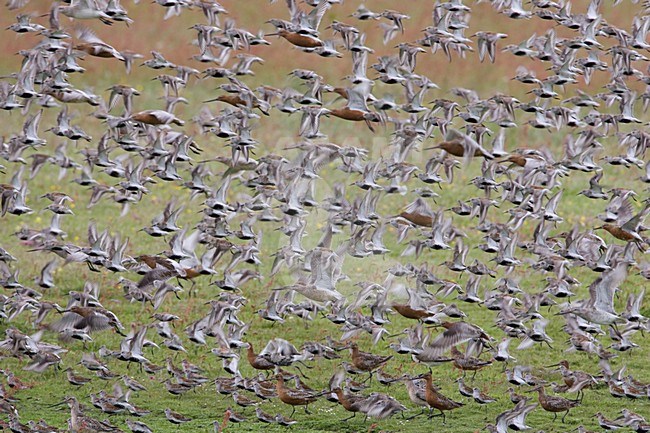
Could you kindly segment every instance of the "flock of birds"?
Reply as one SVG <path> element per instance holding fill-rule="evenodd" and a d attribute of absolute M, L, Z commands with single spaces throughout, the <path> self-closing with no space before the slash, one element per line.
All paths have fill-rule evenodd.
<path fill-rule="evenodd" d="M 650 134 L 642 118 L 650 102 L 650 75 L 636 68 L 648 61 L 650 15 L 646 5 L 626 5 L 637 10 L 629 29 L 619 28 L 604 20 L 602 0 L 591 0 L 585 13 L 573 13 L 571 1 L 489 0 L 494 12 L 513 20 L 548 21 L 547 32 L 507 46 L 507 34 L 488 31 L 466 34 L 474 6 L 458 0 L 398 4 L 410 10 L 373 11 L 362 5 L 345 22 L 328 19 L 341 6 L 339 0 L 285 0 L 289 13 L 250 30 L 240 27 L 224 7 L 214 0 L 157 0 L 145 7 L 164 8 L 171 27 L 177 14 L 201 11 L 202 22 L 195 24 L 193 64 L 205 63 L 204 71 L 168 61 L 164 53 L 120 51 L 96 36 L 90 27 L 107 25 L 126 33 L 133 21 L 118 0 L 54 1 L 45 17 L 29 11 L 35 1 L 8 0 L 6 9 L 19 11 L 8 32 L 37 35 L 35 46 L 21 51 L 21 68 L 0 81 L 0 108 L 4 109 L 0 158 L 1 225 L 4 235 L 24 215 L 49 211 L 51 223 L 42 229 L 25 225 L 11 238 L 0 239 L 0 323 L 5 334 L 0 355 L 17 358 L 23 371 L 60 376 L 79 388 L 91 381 L 88 371 L 114 384 L 113 390 L 90 395 L 90 404 L 105 414 L 129 414 L 125 422 L 134 433 L 149 433 L 148 417 L 162 416 L 161 408 L 135 406 L 129 396 L 163 385 L 174 396 L 211 385 L 233 402 L 213 427 L 220 432 L 231 423 L 255 421 L 289 426 L 301 421 L 295 410 L 326 398 L 347 411 L 375 419 L 440 415 L 452 427 L 455 419 L 445 413 L 496 400 L 473 376 L 486 367 L 510 384 L 511 406 L 481 428 L 498 433 L 531 429 L 526 419 L 531 412 L 543 410 L 563 417 L 599 388 L 623 399 L 648 399 L 650 386 L 610 360 L 637 347 L 649 323 L 643 308 L 644 291 L 629 282 L 650 279 L 644 221 L 650 210 L 648 198 Z M 526 102 L 499 92 L 482 99 L 476 91 L 464 88 L 442 89 L 451 99 L 430 99 L 438 85 L 416 63 L 423 56 L 476 57 L 476 63 L 495 62 L 496 53 L 522 63 L 513 79 L 529 93 Z M 99 420 L 72 392 L 64 398 L 71 414 L 66 428 L 23 418 L 19 391 L 30 384 L 5 367 L 0 396 L 1 426 L 13 432 L 121 432 L 112 422 Z M 112 61 L 152 69 L 163 89 L 162 108 L 137 111 L 141 91 L 127 84 L 112 84 L 105 97 L 74 86 L 85 63 Z M 63 229 L 75 226 L 75 213 L 93 214 L 95 205 L 120 208 L 120 218 L 127 218 L 131 207 L 151 206 L 147 195 L 173 184 L 177 195 L 137 234 L 90 222 L 86 241 L 71 243 Z M 57 276 L 86 267 L 119 283 L 125 300 L 143 305 L 138 320 L 122 324 L 119 311 L 106 309 L 106 290 L 92 280 L 56 299 Z M 248 87 L 248 76 L 264 71 L 264 52 L 313 57 L 313 70 L 290 69 L 291 85 Z M 515 353 L 538 345 L 579 353 L 591 372 L 579 370 L 564 360 L 551 367 L 518 364 Z M 347 123 L 352 135 L 391 137 L 381 157 L 362 146 L 336 145 L 320 130 L 321 123 Z M 565 188 L 581 172 L 591 173 L 578 209 L 599 227 L 566 224 L 562 213 Z M 367 33 L 381 31 L 385 47 L 395 43 L 414 13 L 431 14 L 432 21 L 417 40 L 400 43 L 384 57 L 365 44 Z M 290 115 L 301 118 L 293 144 L 272 154 L 255 127 L 268 115 L 280 131 Z M 650 419 L 624 408 L 618 416 L 597 414 L 595 419 L 603 429 L 650 432 Z M 291 326 L 298 321 L 336 324 L 341 334 L 309 342 L 292 341 Z M 188 84 L 219 87 L 217 96 L 193 107 L 192 119 L 176 115 Z M 34 198 L 29 187 L 47 165 L 60 168 L 60 177 L 76 182 Z M 524 147 L 507 138 L 513 127 L 548 130 L 563 143 Z M 212 354 L 224 364 L 220 377 L 209 377 L 203 367 L 177 358 L 190 345 Z M 330 57 L 351 59 L 345 88 L 327 83 L 317 68 L 329 68 Z M 315 362 L 333 368 L 327 389 L 312 390 L 304 373 Z M 444 362 L 459 370 L 458 389 L 465 401 L 442 390 Z M 254 350 L 248 331 L 268 320 L 276 337 Z M 206 301 L 200 317 L 191 321 L 179 314 L 188 298 L 182 291 Z M 403 382 L 410 401 L 398 401 L 390 389 L 363 392 L 374 379 L 383 386 Z M 434 198 L 469 190 L 475 196 L 448 209 L 438 206 Z M 160 238 L 169 246 L 148 255 L 138 249 L 138 237 Z M 45 256 L 48 262 L 32 282 L 24 276 L 31 270 L 26 254 Z M 290 417 L 265 412 L 262 402 L 271 399 L 293 407 Z M 626 167 L 625 185 L 605 188 L 613 165 Z M 369 281 L 380 256 L 393 260 L 384 279 Z M 551 320 L 560 321 L 567 343 L 556 341 L 545 331 Z M 115 334 L 108 345 L 86 351 L 100 331 Z M 256 316 L 242 321 L 243 306 L 266 298 Z M 121 363 L 138 364 L 139 378 L 112 372 Z M 174 425 L 192 420 L 168 408 L 163 415 Z M 345 260 L 361 259 L 362 272 L 344 274 Z M 214 142 L 226 144 L 227 155 L 215 156 L 206 150 Z M 16 119 L 11 112 L 26 116 L 22 131 L 6 130 Z M 479 167 L 481 172 L 466 187 L 460 174 Z M 313 248 L 302 244 L 308 232 L 322 234 Z M 281 232 L 278 249 L 264 243 L 276 229 Z M 358 343 L 390 351 L 391 356 L 360 350 Z M 604 76 L 608 84 L 597 94 L 589 83 Z M 405 195 L 411 202 L 399 212 L 390 204 Z M 196 226 L 187 225 L 187 210 L 202 215 Z M 242 375 L 239 363 L 244 356 L 249 368 L 255 375 Z M 404 373 L 415 360 L 424 374 Z M 152 363 L 149 351 L 165 361 L 165 366 Z M 432 266 L 426 263 L 443 256 L 449 260 Z M 40 125 L 55 112 L 56 123 Z M 401 331 L 392 322 L 410 324 Z M 282 276 L 289 284 L 274 284 Z"/>

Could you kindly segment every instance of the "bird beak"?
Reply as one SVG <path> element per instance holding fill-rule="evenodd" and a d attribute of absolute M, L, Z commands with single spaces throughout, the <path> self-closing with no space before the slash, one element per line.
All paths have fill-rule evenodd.
<path fill-rule="evenodd" d="M 403 331 L 395 334 L 388 335 L 387 338 L 391 338 L 396 337 L 402 335 L 403 335 L 406 333 Z"/>

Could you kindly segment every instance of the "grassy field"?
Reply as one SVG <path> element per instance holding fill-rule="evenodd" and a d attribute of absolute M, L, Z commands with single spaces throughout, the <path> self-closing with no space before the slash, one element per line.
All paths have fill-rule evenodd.
<path fill-rule="evenodd" d="M 67 172 L 60 180 L 58 168 L 47 164 L 30 182 L 27 203 L 36 212 L 18 217 L 8 214 L 0 218 L 0 245 L 19 259 L 12 267 L 20 270 L 19 282 L 33 288 L 36 275 L 55 256 L 32 251 L 12 234 L 23 228 L 43 229 L 52 218 L 41 195 L 51 191 L 63 191 L 74 199 L 72 216 L 61 218 L 67 242 L 86 246 L 88 223 L 130 240 L 126 255 L 159 254 L 168 248 L 167 239 L 149 237 L 142 231 L 172 198 L 185 207 L 178 224 L 191 231 L 199 221 L 204 198 L 191 199 L 181 182 L 158 182 L 123 218 L 119 205 L 107 199 L 87 210 L 89 191 L 71 181 L 79 173 Z M 399 415 L 389 420 L 363 422 L 361 416 L 342 424 L 348 414 L 341 407 L 322 399 L 311 406 L 312 415 L 296 410 L 294 431 L 309 432 L 419 432 L 431 429 L 442 432 L 477 432 L 511 406 L 506 390 L 509 386 L 498 363 L 479 372 L 472 383 L 498 399 L 485 407 L 463 398 L 467 406 L 448 414 L 445 426 L 440 418 L 407 420 Z M 50 369 L 41 374 L 22 371 L 28 360 L 3 357 L 0 366 L 15 373 L 32 388 L 15 393 L 21 422 L 41 419 L 62 428 L 71 414 L 66 405 L 58 405 L 66 395 L 75 395 L 88 409 L 86 413 L 127 430 L 124 414 L 106 416 L 88 404 L 88 395 L 110 389 L 119 379 L 104 381 L 97 378 L 79 389 L 67 383 L 63 369 L 71 366 L 79 375 L 93 376 L 77 363 L 85 352 L 119 348 L 120 336 L 110 331 L 93 334 L 91 343 L 61 343 L 68 350 L 59 369 Z M 281 431 L 283 427 L 256 422 L 253 408 L 236 408 L 231 397 L 219 396 L 210 382 L 179 397 L 167 393 L 163 383 L 169 375 L 164 371 L 152 376 L 116 360 L 107 360 L 111 372 L 130 375 L 147 386 L 147 391 L 132 394 L 130 402 L 153 412 L 141 419 L 155 431 L 211 432 L 213 420 L 222 422 L 228 406 L 244 414 L 250 421 L 224 428 L 233 431 Z M 258 351 L 273 337 L 285 338 L 299 347 L 304 342 L 340 337 L 341 329 L 320 316 L 311 322 L 288 316 L 285 323 L 270 324 L 255 313 L 264 306 L 271 289 L 292 283 L 293 277 L 286 269 L 271 277 L 272 254 L 288 242 L 277 223 L 257 223 L 262 235 L 259 272 L 264 277 L 240 288 L 247 300 L 238 317 L 251 325 L 245 337 Z M 191 42 L 196 33 L 188 27 L 205 19 L 196 9 L 165 21 L 163 8 L 146 2 L 123 2 L 134 22 L 129 28 L 118 22 L 109 28 L 96 21 L 88 24 L 106 41 L 120 50 L 129 49 L 148 57 L 151 50 L 161 51 L 169 60 L 201 69 L 205 67 L 189 58 L 199 51 Z M 479 63 L 476 53 L 448 62 L 443 53 L 419 55 L 417 72 L 425 74 L 441 88 L 428 93 L 426 103 L 436 98 L 452 98 L 451 87 L 475 88 L 483 99 L 502 91 L 528 102 L 527 87 L 511 80 L 521 63 L 545 77 L 547 65 L 498 52 L 495 64 Z M 198 346 L 187 340 L 184 328 L 210 311 L 206 302 L 217 297 L 221 291 L 203 276 L 192 286 L 186 282 L 179 300 L 168 296 L 159 311 L 177 314 L 181 319 L 175 328 L 188 353 L 175 354 L 164 348 L 147 351 L 146 357 L 161 366 L 170 355 L 177 365 L 185 358 L 203 368 L 210 379 L 228 376 L 208 346 Z M 151 323 L 152 306 L 127 302 L 117 280 L 121 276 L 137 281 L 138 275 L 94 272 L 78 262 L 62 266 L 62 260 L 55 272 L 55 288 L 42 290 L 42 299 L 65 305 L 70 291 L 81 291 L 87 280 L 100 285 L 100 301 L 126 325 Z M 350 71 L 349 55 L 341 59 L 323 59 L 296 50 L 280 38 L 270 37 L 271 47 L 253 47 L 250 52 L 265 59 L 265 64 L 252 67 L 257 74 L 242 79 L 252 88 L 264 84 L 281 87 L 298 85 L 286 75 L 294 68 L 314 69 L 333 85 L 343 85 L 340 79 Z M 400 255 L 406 245 L 397 243 L 395 230 L 389 226 L 385 241 L 390 253 L 363 259 L 346 256 L 343 271 L 349 278 L 336 288 L 352 301 L 361 281 L 383 282 L 390 267 L 398 263 L 427 264 L 437 276 L 464 284 L 468 278 L 439 265 L 451 257 L 451 251 L 424 251 L 420 258 Z M 90 89 L 107 99 L 109 86 L 118 83 L 133 86 L 143 94 L 135 100 L 136 111 L 164 107 L 162 86 L 151 79 L 159 73 L 139 66 L 128 76 L 117 60 L 87 57 L 80 63 L 88 70 L 69 79 L 77 88 Z M 564 424 L 538 408 L 527 419 L 534 430 L 565 432 L 583 425 L 592 430 L 599 428 L 593 415 L 599 411 L 613 419 L 623 407 L 648 417 L 648 399 L 614 399 L 603 384 L 586 391 L 581 407 L 571 411 Z M 532 366 L 536 375 L 554 382 L 563 380 L 547 366 L 567 358 L 572 368 L 599 374 L 597 357 L 569 352 L 557 307 L 539 311 L 552 321 L 547 330 L 554 341 L 551 348 L 538 344 L 524 351 L 510 350 L 519 364 Z M 596 216 L 603 211 L 607 202 L 591 200 L 576 193 L 588 187 L 589 173 L 574 172 L 561 180 L 564 195 L 557 212 L 565 219 L 552 230 L 551 236 L 571 229 L 576 223 L 582 231 L 602 224 Z M 189 101 L 174 113 L 187 122 L 183 130 L 195 138 L 203 153 L 194 157 L 195 162 L 231 154 L 223 139 L 199 135 L 199 129 L 190 119 L 199 113 L 203 101 L 219 95 L 218 87 L 223 81 L 192 78 L 181 94 Z M 377 22 L 358 23 L 369 36 L 366 44 L 376 49 L 370 60 L 393 53 L 396 43 L 416 40 L 431 21 L 430 2 L 396 4 L 385 0 L 367 3 L 372 10 L 402 9 L 412 17 L 405 21 L 406 31 L 384 47 Z M 259 142 L 255 157 L 275 152 L 290 160 L 300 152 L 283 148 L 298 141 L 299 112 L 289 117 L 275 112 L 256 121 L 252 134 Z M 368 161 L 390 156 L 391 128 L 380 129 L 372 136 L 363 123 L 355 124 L 324 118 L 321 129 L 332 143 L 368 148 Z M 543 34 L 550 25 L 538 19 L 514 21 L 495 13 L 489 3 L 474 4 L 469 35 L 479 30 L 506 31 L 509 43 L 518 43 L 534 33 Z M 273 31 L 266 18 L 288 16 L 284 2 L 222 1 L 237 25 L 255 33 Z M 549 148 L 557 161 L 563 157 L 562 141 L 568 131 L 539 131 L 525 124 L 508 132 L 506 148 Z M 479 193 L 468 181 L 480 173 L 480 163 L 457 169 L 455 181 L 434 189 L 440 196 L 430 203 L 435 210 L 446 209 Z M 0 73 L 9 74 L 20 69 L 21 57 L 11 54 L 34 45 L 40 37 L 4 31 L 0 40 Z M 625 367 L 639 381 L 650 382 L 650 372 L 647 368 L 650 347 L 640 332 L 632 340 L 640 346 L 611 360 L 612 368 Z M 83 147 L 94 148 L 106 125 L 91 116 L 92 106 L 70 106 L 76 123 L 94 137 L 91 142 L 68 143 L 68 156 L 81 163 Z M 642 199 L 649 195 L 638 178 L 643 170 L 602 164 L 604 168 L 603 186 L 634 188 Z M 476 258 L 487 264 L 492 257 L 475 247 L 482 241 L 475 220 L 449 213 L 455 226 L 467 234 L 466 244 L 471 246 L 468 263 Z M 322 390 L 342 360 L 350 361 L 346 350 L 340 360 L 317 360 L 309 364 L 307 385 Z M 336 182 L 351 184 L 358 177 L 344 174 L 332 165 L 322 171 L 314 194 L 319 201 L 330 195 Z M 462 304 L 468 319 L 499 340 L 503 333 L 494 325 L 495 313 L 479 305 Z M 538 293 L 544 288 L 548 274 L 534 271 L 525 263 L 510 274 L 527 293 Z M 303 246 L 308 250 L 316 246 L 327 218 L 326 210 L 315 210 L 309 214 Z M 460 400 L 455 380 L 461 373 L 446 364 L 433 368 L 434 380 L 446 394 Z M 411 192 L 405 195 L 387 195 L 380 200 L 376 212 L 385 217 L 396 215 L 417 196 Z M 26 151 L 24 157 L 37 152 L 52 154 L 61 140 L 44 130 L 55 125 L 58 109 L 45 110 L 39 133 L 49 141 L 46 148 Z M 628 28 L 640 5 L 626 4 L 615 8 L 603 7 L 607 22 Z M 396 353 L 385 369 L 391 374 L 425 373 L 428 368 Z M 16 111 L 0 114 L 0 134 L 5 140 L 20 132 L 25 117 Z M 632 270 L 615 302 L 617 311 L 623 310 L 628 293 L 639 293 L 648 283 Z M 373 381 L 370 390 L 389 393 L 409 408 L 406 417 L 419 411 L 410 403 L 404 386 L 398 382 L 387 388 Z M 575 288 L 577 299 L 588 297 L 587 287 L 598 275 L 578 266 L 568 271 L 583 284 Z M 349 16 L 358 3 L 348 1 L 329 10 L 323 23 L 339 20 L 356 24 Z M 423 149 L 441 141 L 438 131 L 410 156 L 410 162 L 422 168 L 435 151 Z M 0 319 L 0 333 L 13 326 L 28 334 L 34 332 L 28 311 L 9 322 Z M 365 333 L 357 339 L 361 349 L 390 355 L 390 337 L 373 346 Z M 167 407 L 194 419 L 180 427 L 172 426 L 163 415 Z M 605 155 L 624 154 L 614 133 L 602 140 Z M 276 399 L 259 404 L 266 412 L 289 415 L 291 409 Z M 226 166 L 210 161 L 210 187 L 219 187 Z M 415 323 L 394 314 L 386 328 L 392 335 Z M 231 202 L 244 201 L 250 190 L 235 180 L 228 197 Z M 489 221 L 506 223 L 510 204 L 490 209 Z M 608 73 L 596 73 L 588 91 L 596 94 L 607 81 Z M 402 99 L 401 88 L 377 84 L 373 92 L 379 97 L 388 92 Z M 0 160 L 5 167 L 0 183 L 10 183 L 18 165 Z M 519 231 L 519 242 L 531 240 L 535 222 L 527 221 Z M 26 8 L 46 15 L 50 6 L 33 0 Z M 0 27 L 5 28 L 13 21 L 12 12 L 2 8 Z M 243 356 L 240 366 L 243 377 L 256 375 Z M 566 89 L 563 98 L 588 87 L 581 83 Z M 186 180 L 193 166 L 184 162 L 178 172 Z M 352 201 L 362 191 L 349 185 L 346 198 Z M 95 173 L 98 181 L 111 185 L 115 180 L 102 173 Z M 483 278 L 481 291 L 492 290 L 494 279 Z M 246 216 L 238 214 L 229 224 L 235 230 Z M 587 2 L 575 1 L 573 11 L 586 11 Z M 643 84 L 630 79 L 627 85 L 643 93 Z M 46 331 L 42 340 L 57 343 L 55 333 Z M 424 185 L 415 178 L 408 183 L 409 191 Z M 522 261 L 535 258 L 520 249 L 516 252 Z M 159 344 L 163 341 L 152 329 L 147 336 Z M 347 239 L 347 233 L 335 236 L 334 246 Z M 342 106 L 327 95 L 326 106 Z M 605 335 L 599 338 L 606 348 L 612 341 Z M 61 16 L 62 25 L 72 28 L 73 22 Z M 569 36 L 565 29 L 558 28 L 558 36 Z M 621 243 L 602 233 L 607 242 Z M 223 106 L 212 102 L 213 113 Z M 440 301 L 456 302 L 453 295 Z M 650 315 L 646 302 L 641 312 Z M 37 17 L 36 21 L 46 24 L 47 18 Z M 22 179 L 28 179 L 28 165 Z M 408 286 L 415 281 L 400 280 Z"/>

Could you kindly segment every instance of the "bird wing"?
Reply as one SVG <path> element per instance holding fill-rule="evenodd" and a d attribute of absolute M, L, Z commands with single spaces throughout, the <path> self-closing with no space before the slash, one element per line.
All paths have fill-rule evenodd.
<path fill-rule="evenodd" d="M 83 318 L 82 316 L 76 313 L 72 312 L 65 312 L 61 319 L 49 325 L 49 328 L 54 331 L 60 332 L 66 329 L 73 328 L 77 328 L 77 324 L 81 322 Z"/>
<path fill-rule="evenodd" d="M 440 334 L 431 342 L 429 347 L 441 351 L 445 351 L 450 348 L 457 345 L 464 343 L 472 339 L 472 337 L 461 331 L 455 329 L 451 330 L 447 329 L 441 334 Z"/>
<path fill-rule="evenodd" d="M 110 320 L 107 316 L 99 313 L 92 313 L 74 325 L 75 329 L 84 329 L 88 328 L 90 332 L 91 331 L 98 331 L 107 329 L 111 327 Z"/>
<path fill-rule="evenodd" d="M 371 86 L 370 82 L 365 81 L 353 87 L 347 89 L 348 101 L 347 108 L 354 110 L 360 110 L 365 112 L 369 112 L 366 101 L 371 91 Z"/>
<path fill-rule="evenodd" d="M 650 205 L 646 205 L 641 211 L 629 219 L 622 225 L 622 229 L 631 232 L 636 232 L 639 225 L 646 217 L 650 210 Z"/>

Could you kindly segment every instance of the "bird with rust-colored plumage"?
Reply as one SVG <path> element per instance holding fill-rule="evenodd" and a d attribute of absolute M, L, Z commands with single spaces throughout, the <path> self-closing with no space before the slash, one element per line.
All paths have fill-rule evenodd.
<path fill-rule="evenodd" d="M 281 401 L 293 407 L 290 417 L 295 413 L 295 406 L 304 406 L 305 412 L 309 414 L 308 405 L 314 402 L 318 399 L 319 395 L 315 393 L 299 389 L 292 389 L 287 387 L 285 381 L 283 374 L 277 374 L 275 377 L 277 381 L 276 384 L 276 390 Z"/>
<path fill-rule="evenodd" d="M 446 417 L 444 412 L 454 410 L 464 406 L 464 403 L 454 401 L 440 393 L 433 384 L 431 373 L 426 373 L 421 377 L 426 381 L 425 390 L 425 399 L 427 403 L 431 408 L 440 410 L 443 420 L 443 424 L 445 423 Z"/>
<path fill-rule="evenodd" d="M 301 48 L 317 48 L 324 46 L 323 41 L 313 36 L 303 34 L 296 32 L 292 32 L 285 29 L 279 29 L 276 33 L 267 34 L 266 36 L 279 36 L 291 43 L 291 44 Z"/>

